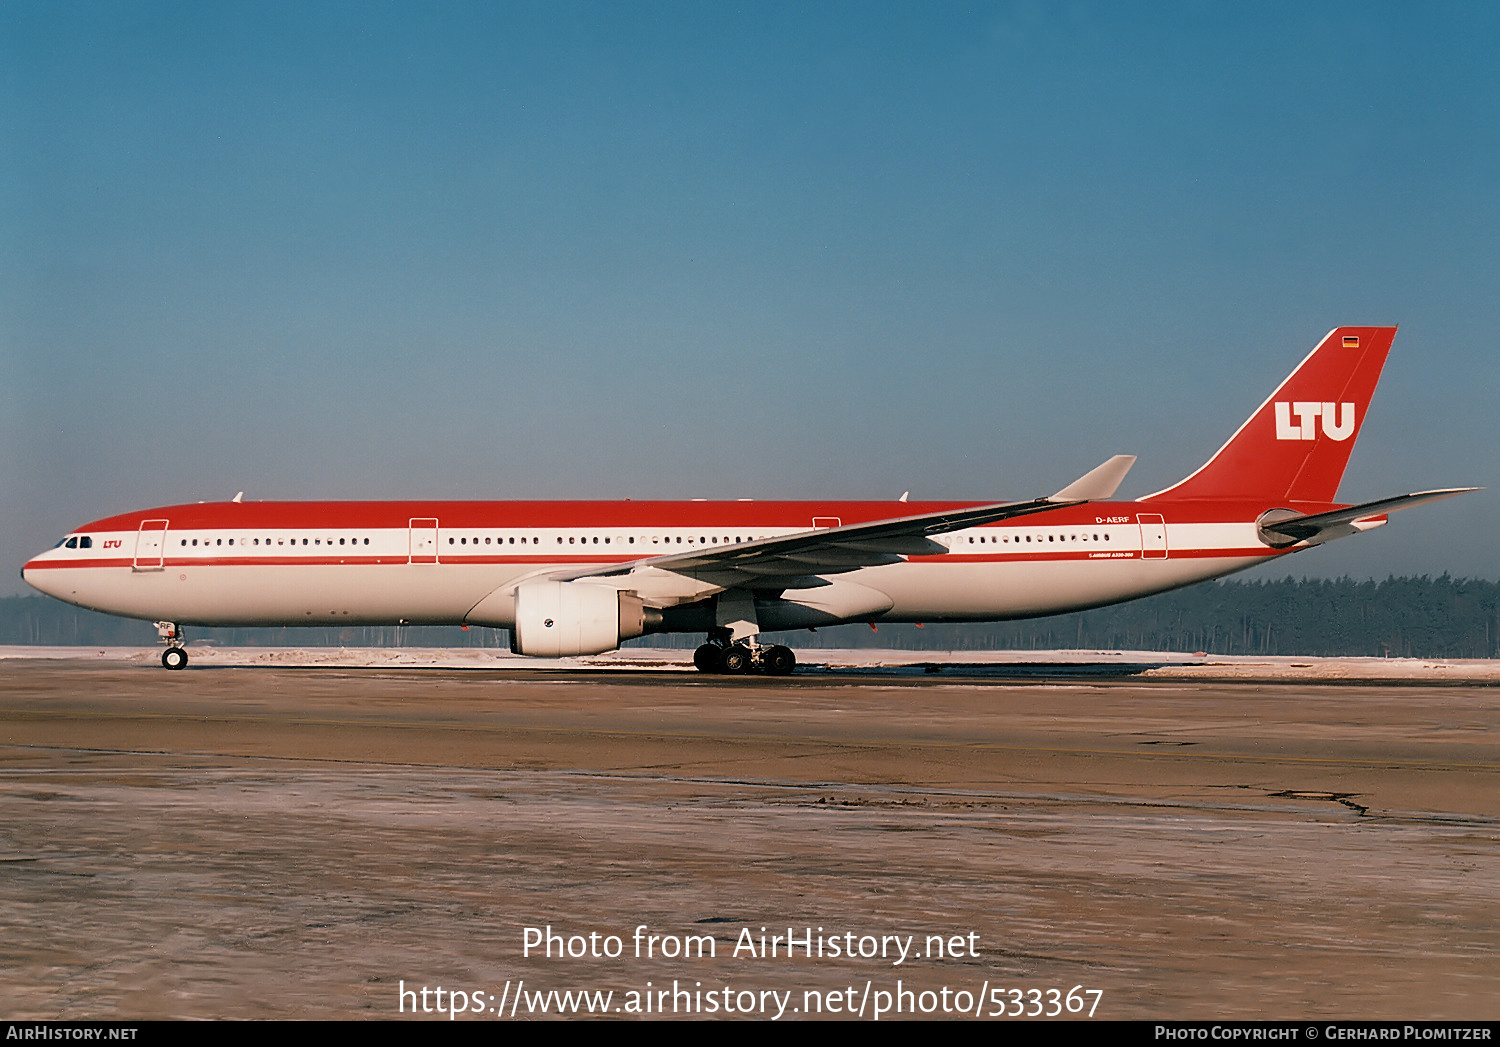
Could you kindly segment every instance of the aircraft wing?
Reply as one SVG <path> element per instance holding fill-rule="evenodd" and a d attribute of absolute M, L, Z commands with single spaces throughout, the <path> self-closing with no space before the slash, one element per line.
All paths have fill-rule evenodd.
<path fill-rule="evenodd" d="M 1111 497 L 1136 459 L 1132 456 L 1115 456 L 1052 496 L 1025 501 L 993 504 L 808 531 L 742 543 L 702 548 L 624 563 L 548 574 L 559 582 L 587 578 L 608 578 L 640 572 L 669 572 L 718 589 L 757 586 L 793 588 L 826 585 L 817 576 L 900 562 L 905 556 L 947 554 L 948 547 L 932 540 L 930 536 Z"/>
<path fill-rule="evenodd" d="M 1274 516 L 1268 514 L 1259 524 L 1260 535 L 1270 546 L 1282 547 L 1302 542 L 1318 544 L 1362 530 L 1360 523 L 1391 512 L 1481 489 L 1479 487 L 1435 490 L 1402 495 L 1317 514 Z"/>

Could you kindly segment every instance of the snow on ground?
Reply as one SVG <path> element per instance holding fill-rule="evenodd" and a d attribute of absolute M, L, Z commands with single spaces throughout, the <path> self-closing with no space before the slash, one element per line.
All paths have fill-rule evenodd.
<path fill-rule="evenodd" d="M 902 674 L 1049 675 L 1049 669 L 1062 674 L 1112 675 L 1125 674 L 1170 679 L 1432 680 L 1462 682 L 1500 682 L 1500 660 L 1235 656 L 1133 651 L 901 651 L 859 650 L 801 650 L 799 671 L 807 673 L 845 671 Z M 526 658 L 495 648 L 224 648 L 189 645 L 191 666 L 245 666 L 485 669 L 692 671 L 691 650 L 633 648 L 596 656 L 556 659 Z M 159 666 L 160 648 L 0 646 L 0 661 L 19 659 L 58 659 Z"/>

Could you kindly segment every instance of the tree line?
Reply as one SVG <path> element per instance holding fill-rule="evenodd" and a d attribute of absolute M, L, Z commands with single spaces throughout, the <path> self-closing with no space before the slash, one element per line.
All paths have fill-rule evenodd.
<path fill-rule="evenodd" d="M 1385 580 L 1323 579 L 1212 582 L 1115 606 L 1033 620 L 981 624 L 867 625 L 852 625 L 778 635 L 778 641 L 800 648 L 875 648 L 964 651 L 1085 649 L 1166 651 L 1248 655 L 1373 656 L 1440 658 L 1494 658 L 1500 645 L 1500 583 L 1444 576 L 1392 577 Z M 347 626 L 279 628 L 191 628 L 187 639 L 229 646 L 509 647 L 506 630 L 450 627 Z M 40 596 L 0 598 L 0 645 L 150 646 L 157 640 L 150 623 L 97 614 Z M 692 647 L 702 636 L 646 636 L 626 646 Z"/>

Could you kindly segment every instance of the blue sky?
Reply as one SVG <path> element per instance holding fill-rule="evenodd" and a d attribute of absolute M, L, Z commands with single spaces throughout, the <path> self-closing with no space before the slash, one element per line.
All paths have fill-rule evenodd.
<path fill-rule="evenodd" d="M 1496 485 L 1500 235 L 1500 8 L 1482 4 L 1287 3 L 577 4 L 11 2 L 0 7 L 0 560 L 15 567 L 70 528 L 118 510 L 227 497 L 890 497 L 999 499 L 1048 493 L 1114 452 L 1142 456 L 1121 494 L 1133 497 L 1165 486 L 1200 465 L 1328 329 L 1347 322 L 1403 326 L 1341 495 L 1355 501 L 1441 485 Z M 1290 561 L 1292 574 L 1452 573 L 1497 578 L 1495 496 L 1488 492 L 1401 514 L 1383 531 Z"/>

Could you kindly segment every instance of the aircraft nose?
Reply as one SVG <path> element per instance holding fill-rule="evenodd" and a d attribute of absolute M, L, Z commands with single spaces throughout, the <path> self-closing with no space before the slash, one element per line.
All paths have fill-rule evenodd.
<path fill-rule="evenodd" d="M 41 557 L 31 559 L 23 565 L 20 573 L 24 582 L 33 588 L 48 595 L 56 595 L 47 584 L 47 575 L 57 573 L 47 571 L 38 567 Z"/>

